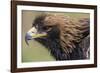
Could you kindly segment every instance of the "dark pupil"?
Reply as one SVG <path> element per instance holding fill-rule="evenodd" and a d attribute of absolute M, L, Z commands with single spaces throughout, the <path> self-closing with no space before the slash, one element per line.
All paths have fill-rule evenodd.
<path fill-rule="evenodd" d="M 47 26 L 43 27 L 43 30 L 47 30 L 51 27 L 50 26 Z"/>

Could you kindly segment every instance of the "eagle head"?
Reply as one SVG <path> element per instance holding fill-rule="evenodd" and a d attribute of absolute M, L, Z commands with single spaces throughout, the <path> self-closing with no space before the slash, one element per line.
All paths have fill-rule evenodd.
<path fill-rule="evenodd" d="M 25 40 L 28 45 L 28 40 L 36 39 L 43 40 L 39 42 L 43 42 L 41 43 L 45 42 L 46 45 L 47 43 L 47 47 L 49 47 L 52 51 L 53 49 L 53 54 L 55 54 L 59 56 L 60 55 L 58 54 L 59 52 L 61 56 L 62 54 L 62 58 L 69 54 L 70 53 L 72 53 L 74 48 L 76 48 L 76 44 L 80 43 L 84 37 L 86 37 L 89 33 L 89 27 L 87 19 L 85 19 L 78 21 L 74 21 L 68 17 L 63 15 L 51 14 L 43 14 L 41 15 L 36 17 L 33 23 L 33 27 L 26 33 Z M 56 49 L 56 50 L 54 49 L 55 47 Z M 58 51 L 58 52 L 55 51 L 59 50 Z"/>

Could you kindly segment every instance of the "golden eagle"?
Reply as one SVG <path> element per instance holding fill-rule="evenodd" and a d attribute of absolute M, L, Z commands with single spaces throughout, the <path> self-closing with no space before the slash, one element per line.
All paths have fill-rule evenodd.
<path fill-rule="evenodd" d="M 89 53 L 90 39 L 89 32 L 90 34 L 90 30 L 89 23 L 90 25 L 89 18 L 84 18 L 77 20 L 78 21 L 72 19 L 68 17 L 63 15 L 53 14 L 44 14 L 37 16 L 34 21 L 32 26 L 34 26 L 26 33 L 25 40 L 28 45 L 28 40 L 30 40 L 34 39 L 42 44 L 49 49 L 51 53 L 55 58 L 57 60 L 76 60 L 85 59 L 89 58 Z"/>

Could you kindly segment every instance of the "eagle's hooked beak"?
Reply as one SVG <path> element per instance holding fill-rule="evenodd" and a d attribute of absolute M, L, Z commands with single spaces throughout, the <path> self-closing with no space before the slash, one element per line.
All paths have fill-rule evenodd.
<path fill-rule="evenodd" d="M 47 33 L 43 32 L 39 33 L 41 32 L 38 32 L 36 28 L 34 27 L 28 31 L 25 36 L 25 41 L 27 45 L 29 45 L 28 41 L 34 39 L 35 38 L 39 38 L 47 36 Z"/>

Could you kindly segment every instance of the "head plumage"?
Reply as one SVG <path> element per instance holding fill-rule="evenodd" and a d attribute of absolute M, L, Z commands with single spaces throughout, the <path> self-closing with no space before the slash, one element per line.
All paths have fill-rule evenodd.
<path fill-rule="evenodd" d="M 61 13 L 61 15 L 53 14 L 47 14 L 44 20 L 45 25 L 52 26 L 57 26 L 55 27 L 59 28 L 60 32 L 60 43 L 64 52 L 67 53 L 71 53 L 72 51 L 76 46 L 75 44 L 81 42 L 82 40 L 82 38 L 84 38 L 83 32 L 84 33 L 88 31 L 89 31 L 89 19 L 85 18 L 84 18 L 80 20 L 75 20 L 70 18 L 70 17 L 62 15 Z"/>

